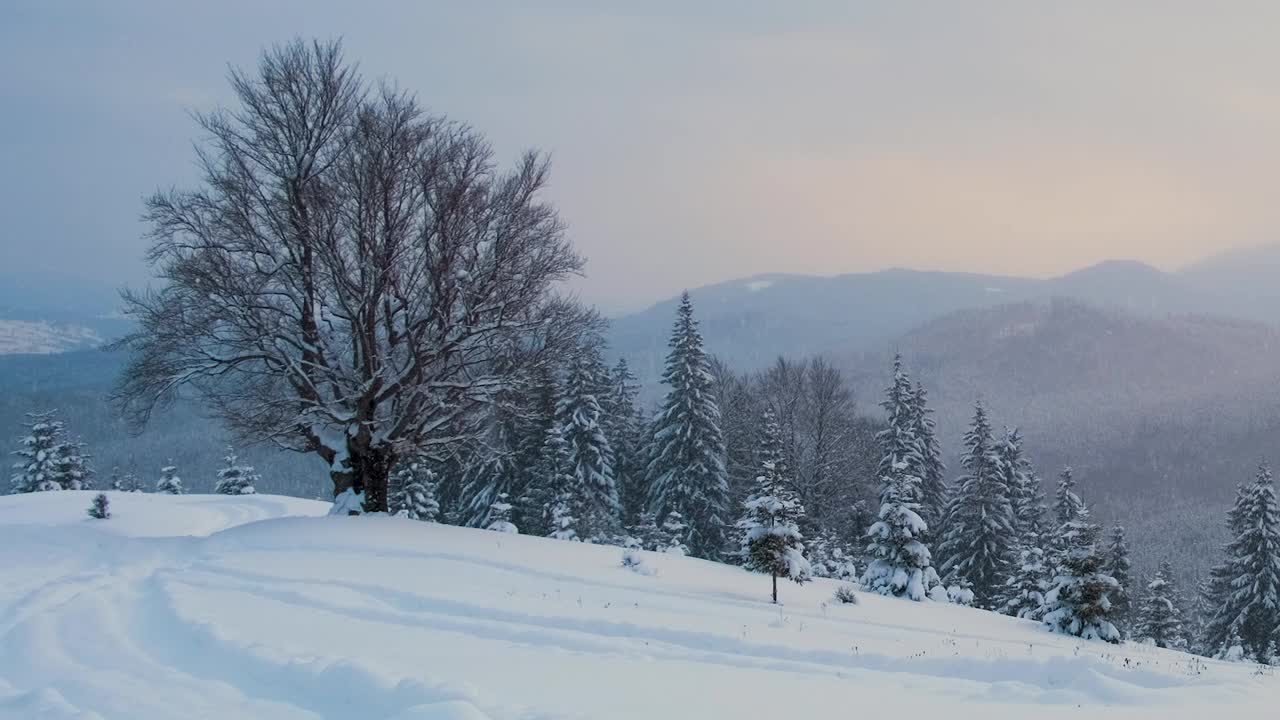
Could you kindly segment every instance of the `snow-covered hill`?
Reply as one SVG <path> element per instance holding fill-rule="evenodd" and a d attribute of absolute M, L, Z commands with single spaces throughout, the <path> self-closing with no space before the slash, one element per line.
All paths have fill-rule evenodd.
<path fill-rule="evenodd" d="M 1280 701 L 1280 678 L 1249 666 L 1221 664 L 1148 647 L 1081 642 L 1047 633 L 1038 625 L 974 610 L 861 595 L 860 605 L 836 605 L 832 581 L 782 587 L 783 606 L 767 603 L 767 579 L 731 567 L 645 552 L 649 574 L 622 568 L 618 549 L 383 518 L 318 517 L 328 505 L 289 498 L 109 494 L 115 516 L 103 522 L 83 517 L 92 493 L 65 492 L 0 499 L 0 718 L 312 718 L 378 720 L 521 718 L 988 718 L 1272 717 Z"/>

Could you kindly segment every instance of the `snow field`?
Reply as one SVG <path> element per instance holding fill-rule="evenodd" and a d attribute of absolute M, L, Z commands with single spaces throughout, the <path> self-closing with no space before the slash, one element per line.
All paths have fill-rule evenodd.
<path fill-rule="evenodd" d="M 660 553 L 638 552 L 651 575 L 622 567 L 623 550 L 382 517 L 321 517 L 329 504 L 274 496 L 170 496 L 110 493 L 113 519 L 98 522 L 85 516 L 92 492 L 52 492 L 0 499 L 0 718 L 226 718 L 452 720 L 527 718 L 723 718 L 926 715 L 930 717 L 1035 718 L 1078 717 L 1271 717 L 1280 703 L 1280 678 L 1247 665 L 1219 663 L 1156 648 L 1087 642 L 1048 633 L 1038 624 L 955 606 L 904 601 L 860 593 L 857 606 L 834 603 L 835 581 L 780 585 L 780 606 L 768 603 L 769 578 L 731 567 Z"/>

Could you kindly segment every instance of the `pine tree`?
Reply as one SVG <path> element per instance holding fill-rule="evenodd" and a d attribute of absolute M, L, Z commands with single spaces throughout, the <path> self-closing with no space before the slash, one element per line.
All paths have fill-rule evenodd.
<path fill-rule="evenodd" d="M 648 509 L 663 520 L 670 512 L 678 512 L 689 527 L 688 545 L 692 555 L 703 558 L 716 558 L 725 546 L 725 515 L 728 499 L 728 484 L 725 463 L 725 448 L 719 425 L 720 414 L 711 390 L 712 378 L 687 291 L 682 297 L 669 345 L 670 349 L 663 378 L 669 389 L 655 420 L 646 478 L 648 489 Z"/>
<path fill-rule="evenodd" d="M 517 441 L 515 427 L 519 410 L 513 405 L 515 401 L 507 391 L 495 404 L 484 441 L 476 452 L 465 462 L 461 487 L 462 524 L 471 527 L 484 528 L 491 522 L 490 511 L 498 496 L 516 490 L 522 482 L 524 472 L 518 465 L 519 458 L 516 453 Z"/>
<path fill-rule="evenodd" d="M 88 516 L 95 519 L 109 519 L 111 515 L 109 508 L 109 500 L 105 493 L 98 493 L 94 498 L 91 506 L 87 511 Z"/>
<path fill-rule="evenodd" d="M 999 598 L 1000 604 L 999 611 L 1004 614 L 1025 619 L 1040 620 L 1045 612 L 1045 596 L 1051 588 L 1054 576 L 1038 537 L 1032 533 L 1020 537 L 1014 549 L 1013 567 Z"/>
<path fill-rule="evenodd" d="M 549 520 L 548 525 L 550 529 L 549 537 L 562 540 L 581 540 L 576 530 L 577 520 L 573 515 L 574 499 L 568 491 L 561 491 L 555 495 L 548 509 Z"/>
<path fill-rule="evenodd" d="M 1102 573 L 1113 578 L 1118 584 L 1116 591 L 1110 595 L 1112 610 L 1112 621 L 1124 636 L 1128 636 L 1131 630 L 1133 603 L 1130 591 L 1133 580 L 1125 527 L 1117 524 L 1113 529 L 1107 545 Z"/>
<path fill-rule="evenodd" d="M 684 523 L 683 518 L 678 511 L 672 511 L 667 515 L 661 528 L 661 538 L 660 545 L 656 549 L 661 552 L 683 556 L 689 554 L 689 549 L 686 545 L 690 527 Z"/>
<path fill-rule="evenodd" d="M 921 480 L 920 516 L 927 525 L 926 540 L 941 539 L 944 535 L 944 524 L 948 500 L 948 490 L 945 479 L 945 466 L 941 459 L 941 448 L 936 436 L 936 427 L 932 416 L 933 410 L 928 407 L 927 394 L 923 386 L 917 383 L 912 390 L 912 427 L 920 460 L 919 476 Z"/>
<path fill-rule="evenodd" d="M 113 466 L 109 478 L 108 489 L 115 491 L 124 491 L 125 489 L 123 485 L 124 479 L 118 466 Z"/>
<path fill-rule="evenodd" d="M 58 490 L 79 490 L 92 488 L 92 471 L 88 463 L 89 457 L 83 453 L 84 444 L 68 439 L 63 421 L 57 419 L 56 411 L 27 414 L 27 435 L 21 439 L 19 449 L 12 453 L 20 459 L 12 466 L 16 472 L 11 476 L 11 493 L 25 493 Z"/>
<path fill-rule="evenodd" d="M 218 478 L 215 484 L 214 492 L 218 494 L 239 495 L 256 494 L 255 486 L 260 479 L 252 466 L 240 465 L 232 447 L 228 447 L 224 468 L 218 472 Z"/>
<path fill-rule="evenodd" d="M 919 514 L 923 494 L 921 478 L 917 475 L 923 468 L 919 439 L 916 435 L 918 410 L 914 407 L 915 394 L 903 370 L 899 355 L 894 362 L 894 378 L 881 405 L 887 413 L 887 427 L 876 436 L 881 446 L 880 475 L 880 509 L 877 520 L 866 532 L 871 541 L 866 550 L 872 559 L 861 579 L 862 586 L 871 591 L 921 601 L 929 597 L 945 599 L 945 592 L 931 563 L 931 552 L 923 541 L 928 527 Z"/>
<path fill-rule="evenodd" d="M 1224 643 L 1229 639 L 1228 630 L 1222 627 L 1215 628 L 1213 622 L 1218 611 L 1226 605 L 1233 590 L 1232 583 L 1234 579 L 1233 568 L 1229 562 L 1223 562 L 1210 569 L 1208 578 L 1201 583 L 1196 603 L 1197 631 L 1195 635 L 1197 650 L 1200 654 L 1211 657 L 1219 654 Z M 1226 514 L 1226 525 L 1229 537 L 1234 539 L 1244 531 L 1244 518 L 1249 505 L 1250 489 L 1243 484 L 1237 484 L 1234 502 Z M 1229 544 L 1222 549 L 1229 558 Z"/>
<path fill-rule="evenodd" d="M 144 492 L 143 482 L 132 471 L 124 473 L 120 480 L 120 490 L 126 492 L 139 493 Z"/>
<path fill-rule="evenodd" d="M 186 493 L 181 480 L 177 475 L 175 466 L 171 465 L 161 468 L 161 477 L 156 486 L 156 492 L 159 493 L 179 495 Z"/>
<path fill-rule="evenodd" d="M 649 550 L 658 550 L 664 539 L 662 533 L 657 526 L 653 514 L 643 511 L 635 524 L 629 527 L 630 534 L 635 540 L 640 549 Z"/>
<path fill-rule="evenodd" d="M 569 449 L 558 424 L 553 423 L 546 428 L 542 449 L 536 467 L 533 480 L 518 503 L 527 509 L 524 513 L 528 533 L 567 539 L 578 538 L 576 511 L 581 494 L 575 486 L 576 477 L 571 472 Z M 572 538 L 566 535 L 572 529 Z"/>
<path fill-rule="evenodd" d="M 1022 437 L 1017 428 L 1006 429 L 1003 441 L 996 447 L 1005 484 L 1008 489 L 1013 516 L 1014 531 L 1019 538 L 1042 538 L 1044 534 L 1045 497 L 1039 480 L 1030 462 L 1026 457 L 1022 448 Z"/>
<path fill-rule="evenodd" d="M 1015 540 L 1012 550 L 1009 575 L 997 598 L 999 611 L 1015 617 L 1039 620 L 1043 612 L 1044 597 L 1050 588 L 1054 574 L 1046 558 L 1044 520 L 1044 495 L 1030 462 L 1023 453 L 1021 436 L 1017 428 L 1006 429 L 1003 441 L 998 448 L 1005 483 L 1010 493 Z"/>
<path fill-rule="evenodd" d="M 964 439 L 965 451 L 960 462 L 966 473 L 957 480 L 957 488 L 950 505 L 946 523 L 947 531 L 939 553 L 944 559 L 942 567 L 945 585 L 963 587 L 967 584 L 973 595 L 975 605 L 992 608 L 1001 589 L 1006 583 L 1015 539 L 1012 508 L 989 422 L 982 404 L 977 403 L 971 426 Z"/>
<path fill-rule="evenodd" d="M 1168 561 L 1161 561 L 1154 577 L 1147 585 L 1141 601 L 1133 634 L 1138 641 L 1150 643 L 1162 648 L 1185 649 L 1187 642 L 1184 632 L 1178 594 L 1175 586 L 1172 568 Z"/>
<path fill-rule="evenodd" d="M 557 409 L 557 416 L 569 453 L 569 468 L 574 477 L 573 486 L 581 495 L 578 499 L 580 535 L 592 542 L 606 542 L 616 535 L 620 527 L 621 511 L 613 469 L 613 453 L 601 425 L 601 408 L 596 394 L 602 385 L 606 384 L 598 354 L 593 348 L 583 348 L 570 362 L 564 391 Z"/>
<path fill-rule="evenodd" d="M 1122 637 L 1111 620 L 1111 602 L 1109 597 L 1118 590 L 1118 583 L 1103 571 L 1104 553 L 1100 545 L 1101 528 L 1089 520 L 1088 513 L 1081 502 L 1075 519 L 1068 520 L 1058 532 L 1061 543 L 1059 561 L 1052 589 L 1046 594 L 1043 621 L 1054 631 L 1087 639 L 1099 639 L 1112 643 L 1119 643 Z"/>
<path fill-rule="evenodd" d="M 1260 662 L 1270 662 L 1270 648 L 1280 637 L 1280 524 L 1272 475 L 1265 463 L 1259 467 L 1255 481 L 1241 493 L 1241 498 L 1228 520 L 1236 534 L 1226 549 L 1226 561 L 1213 572 L 1220 603 L 1205 629 L 1208 643 L 1223 658 L 1238 644 L 1246 656 Z"/>
<path fill-rule="evenodd" d="M 772 412 L 766 411 L 762 423 L 762 438 L 759 453 L 760 468 L 756 489 L 744 504 L 744 516 L 736 523 L 742 537 L 740 551 L 747 569 L 770 574 L 772 578 L 772 600 L 777 603 L 777 580 L 779 576 L 801 583 L 808 581 L 811 575 L 810 565 L 804 556 L 803 538 L 796 523 L 804 516 L 804 508 L 795 494 L 782 453 L 779 428 Z"/>
<path fill-rule="evenodd" d="M 404 463 L 393 473 L 390 482 L 389 512 L 397 517 L 428 522 L 436 522 L 440 516 L 440 507 L 436 494 L 437 483 L 434 472 L 429 469 L 427 461 L 420 457 L 415 457 Z"/>
<path fill-rule="evenodd" d="M 607 392 L 601 402 L 601 426 L 613 452 L 614 479 L 619 501 L 621 522 L 626 525 L 637 522 L 644 509 L 643 464 L 640 456 L 642 419 L 636 401 L 639 389 L 636 378 L 631 372 L 625 359 L 619 359 L 610 372 Z"/>
<path fill-rule="evenodd" d="M 1076 485 L 1072 468 L 1067 465 L 1059 474 L 1057 486 L 1055 491 L 1054 516 L 1056 523 L 1050 535 L 1045 555 L 1055 576 L 1063 563 L 1063 557 L 1067 550 L 1065 538 L 1061 537 L 1061 532 L 1072 521 L 1088 516 L 1088 509 L 1074 489 Z"/>
<path fill-rule="evenodd" d="M 507 502 L 507 493 L 500 493 L 493 505 L 489 514 L 490 522 L 486 529 L 498 532 L 512 534 L 518 534 L 518 529 L 511 521 L 511 515 L 512 505 Z"/>

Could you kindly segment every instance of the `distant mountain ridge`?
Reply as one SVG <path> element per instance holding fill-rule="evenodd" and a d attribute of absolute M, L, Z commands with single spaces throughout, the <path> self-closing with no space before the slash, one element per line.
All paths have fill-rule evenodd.
<path fill-rule="evenodd" d="M 952 312 L 1018 302 L 1043 301 L 1057 297 L 1077 299 L 1099 307 L 1114 308 L 1141 315 L 1158 317 L 1174 314 L 1208 314 L 1273 323 L 1280 317 L 1280 282 L 1269 278 L 1280 278 L 1280 246 L 1238 250 L 1171 273 L 1136 260 L 1109 260 L 1057 277 L 1045 279 L 970 273 L 897 269 L 830 276 L 767 274 L 690 289 L 708 349 L 738 367 L 754 369 L 767 365 L 780 354 L 825 354 L 880 350 L 911 329 Z M 628 359 L 642 379 L 654 380 L 660 372 L 666 337 L 677 300 L 673 297 L 640 312 L 613 319 L 610 334 L 612 352 Z"/>

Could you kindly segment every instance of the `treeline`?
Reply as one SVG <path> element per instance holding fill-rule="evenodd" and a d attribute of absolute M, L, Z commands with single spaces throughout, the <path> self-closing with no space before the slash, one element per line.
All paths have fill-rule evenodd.
<path fill-rule="evenodd" d="M 63 421 L 59 419 L 57 411 L 28 414 L 25 435 L 19 439 L 17 449 L 11 453 L 17 458 L 10 481 L 10 494 L 71 490 L 93 490 L 99 485 L 86 444 L 69 434 Z M 216 479 L 213 485 L 215 493 L 233 495 L 254 494 L 260 478 L 252 466 L 242 464 L 232 447 L 227 449 L 223 467 L 216 472 Z M 105 481 L 106 489 L 123 492 L 145 492 L 148 485 L 133 471 L 121 471 L 119 467 L 113 467 Z M 170 463 L 159 468 L 159 477 L 151 486 L 158 494 L 186 494 L 186 489 L 174 465 Z"/>
<path fill-rule="evenodd" d="M 1051 501 L 1015 427 L 997 431 L 981 402 L 974 407 L 956 477 L 948 483 L 927 393 L 896 357 L 879 422 L 860 415 L 841 374 L 823 360 L 780 360 L 764 372 L 742 376 L 706 354 L 688 294 L 679 305 L 662 380 L 667 392 L 654 413 L 637 401 L 639 387 L 623 360 L 609 367 L 598 323 L 583 323 L 573 350 L 534 367 L 498 393 L 480 435 L 406 452 L 391 473 L 389 511 L 402 517 L 693 556 L 736 564 L 770 575 L 776 602 L 778 577 L 804 582 L 817 575 L 856 582 L 863 590 L 915 600 L 960 603 L 1037 621 L 1058 632 L 1116 643 L 1126 638 L 1227 659 L 1276 660 L 1280 630 L 1280 527 L 1271 472 L 1263 465 L 1251 484 L 1240 486 L 1227 523 L 1233 539 L 1194 602 L 1175 587 L 1173 568 L 1166 559 L 1150 580 L 1133 577 L 1124 527 L 1115 526 L 1106 537 L 1077 491 L 1071 468 L 1060 471 Z M 71 438 L 53 412 L 33 416 L 17 451 L 12 493 L 94 488 L 95 478 L 84 444 Z M 258 476 L 229 450 L 216 490 L 228 494 L 253 493 Z M 335 510 L 355 514 L 373 510 L 354 487 L 339 495 Z M 185 492 L 174 466 L 162 467 L 155 492 Z M 144 486 L 132 473 L 112 472 L 109 488 L 135 492 Z"/>

